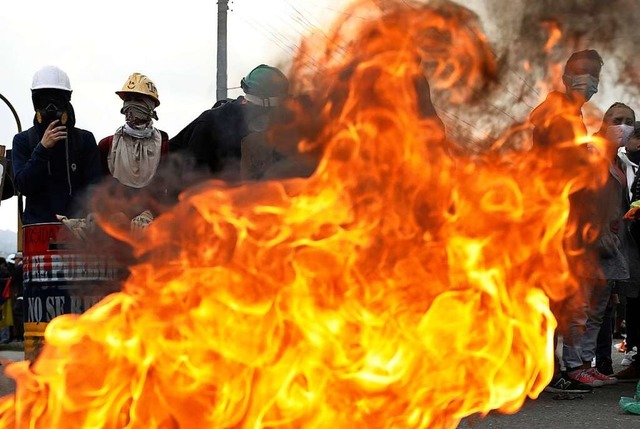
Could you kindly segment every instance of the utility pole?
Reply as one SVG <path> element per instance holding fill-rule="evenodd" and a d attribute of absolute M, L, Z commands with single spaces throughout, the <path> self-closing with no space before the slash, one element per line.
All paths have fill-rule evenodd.
<path fill-rule="evenodd" d="M 222 100 L 227 98 L 227 22 L 228 0 L 218 0 L 218 21 L 217 44 L 217 68 L 216 101 Z"/>

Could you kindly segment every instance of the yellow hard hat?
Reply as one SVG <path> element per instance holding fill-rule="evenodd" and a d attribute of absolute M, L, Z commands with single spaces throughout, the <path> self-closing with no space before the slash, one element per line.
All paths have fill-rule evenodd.
<path fill-rule="evenodd" d="M 156 107 L 160 105 L 160 103 L 157 89 L 154 83 L 146 76 L 136 72 L 130 75 L 120 91 L 116 91 L 116 94 L 120 96 L 124 101 L 126 93 L 136 93 L 149 96 L 156 102 Z"/>

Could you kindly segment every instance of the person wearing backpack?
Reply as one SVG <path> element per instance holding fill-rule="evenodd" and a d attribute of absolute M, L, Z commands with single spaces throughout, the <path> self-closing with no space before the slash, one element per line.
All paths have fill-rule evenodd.
<path fill-rule="evenodd" d="M 232 100 L 218 100 L 213 108 L 205 111 L 169 140 L 170 151 L 176 153 L 184 159 L 183 170 L 176 175 L 184 189 L 203 180 L 214 178 L 231 183 L 237 183 L 243 180 L 241 163 L 243 148 L 243 141 L 253 135 L 265 135 L 272 126 L 274 120 L 281 112 L 286 99 L 289 98 L 289 80 L 280 69 L 262 63 L 251 70 L 240 82 L 244 95 Z"/>

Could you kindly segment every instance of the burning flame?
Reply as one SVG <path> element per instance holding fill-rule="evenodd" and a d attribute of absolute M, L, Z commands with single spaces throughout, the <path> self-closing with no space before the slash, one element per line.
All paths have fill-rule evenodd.
<path fill-rule="evenodd" d="M 548 33 L 546 44 L 543 49 L 546 55 L 547 61 L 546 66 L 547 68 L 546 73 L 547 79 L 536 82 L 539 94 L 543 97 L 554 89 L 565 87 L 562 79 L 564 64 L 551 58 L 555 47 L 564 54 L 561 43 L 563 34 L 559 23 L 555 21 L 545 21 L 541 23 L 542 28 Z"/>
<path fill-rule="evenodd" d="M 496 62 L 468 11 L 451 3 L 413 8 L 390 3 L 376 20 L 364 21 L 347 33 L 341 21 L 328 36 L 320 57 L 323 70 L 308 74 L 306 59 L 316 53 L 306 44 L 293 64 L 292 80 L 299 88 L 313 84 L 314 111 L 301 111 L 295 123 L 302 127 L 299 149 L 323 154 L 312 178 L 252 183 L 231 189 L 214 182 L 185 193 L 178 207 L 155 220 L 136 250 L 148 260 L 133 267 L 122 292 L 110 296 L 84 314 L 59 316 L 47 326 L 45 347 L 38 361 L 13 363 L 6 372 L 17 381 L 17 392 L 0 403 L 0 426 L 40 428 L 68 427 L 137 428 L 413 427 L 454 428 L 464 416 L 491 411 L 516 413 L 528 395 L 535 399 L 552 376 L 554 322 L 548 299 L 562 299 L 577 287 L 562 242 L 575 231 L 568 221 L 568 194 L 594 180 L 600 167 L 596 159 L 577 170 L 572 157 L 578 142 L 569 142 L 551 153 L 533 148 L 475 159 L 462 153 L 453 155 L 435 118 L 422 114 L 423 93 L 418 92 L 426 70 L 437 71 L 429 77 L 436 89 L 450 91 L 453 104 L 471 100 L 495 72 Z M 371 8 L 370 1 L 356 3 L 347 13 Z M 503 138 L 527 138 L 523 126 Z"/>
<path fill-rule="evenodd" d="M 545 46 L 544 51 L 548 53 L 559 43 L 562 37 L 562 32 L 557 22 L 553 21 L 547 21 L 542 24 L 547 30 L 549 34 L 549 37 Z"/>

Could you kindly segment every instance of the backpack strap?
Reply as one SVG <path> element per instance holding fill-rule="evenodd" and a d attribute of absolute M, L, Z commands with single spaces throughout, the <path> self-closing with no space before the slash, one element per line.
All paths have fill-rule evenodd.
<path fill-rule="evenodd" d="M 161 159 L 166 157 L 168 155 L 169 149 L 169 140 L 168 135 L 165 131 L 160 131 L 161 135 Z"/>

